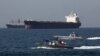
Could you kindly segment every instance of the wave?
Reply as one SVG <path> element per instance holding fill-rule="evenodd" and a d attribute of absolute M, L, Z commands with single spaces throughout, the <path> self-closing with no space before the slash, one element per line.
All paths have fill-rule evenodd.
<path fill-rule="evenodd" d="M 99 40 L 100 38 L 100 37 L 89 37 L 91 38 L 87 38 L 87 40 Z"/>
<path fill-rule="evenodd" d="M 100 49 L 100 46 L 81 46 L 79 47 L 74 47 L 74 49 Z M 45 47 L 31 47 L 31 49 L 68 49 L 66 48 L 57 48 Z"/>
<path fill-rule="evenodd" d="M 32 47 L 29 49 L 37 49 L 37 47 Z"/>
<path fill-rule="evenodd" d="M 79 47 L 74 47 L 74 49 L 100 49 L 100 46 L 81 46 Z"/>
<path fill-rule="evenodd" d="M 30 49 L 59 49 L 61 48 L 57 48 L 45 47 L 33 47 Z"/>

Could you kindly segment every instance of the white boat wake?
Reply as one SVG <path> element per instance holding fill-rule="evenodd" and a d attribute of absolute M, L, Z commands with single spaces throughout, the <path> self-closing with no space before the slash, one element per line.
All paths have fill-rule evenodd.
<path fill-rule="evenodd" d="M 87 40 L 99 40 L 100 38 L 100 37 L 89 37 L 91 38 L 87 38 Z"/>
<path fill-rule="evenodd" d="M 74 47 L 73 49 L 85 49 L 83 50 L 88 49 L 100 49 L 100 46 L 82 46 L 78 47 Z M 31 49 L 69 49 L 67 48 L 57 48 L 45 47 L 31 47 Z"/>
<path fill-rule="evenodd" d="M 57 48 L 45 47 L 33 47 L 30 49 L 59 49 L 61 48 Z"/>
<path fill-rule="evenodd" d="M 100 49 L 100 46 L 82 46 L 80 47 L 74 47 L 74 49 Z"/>

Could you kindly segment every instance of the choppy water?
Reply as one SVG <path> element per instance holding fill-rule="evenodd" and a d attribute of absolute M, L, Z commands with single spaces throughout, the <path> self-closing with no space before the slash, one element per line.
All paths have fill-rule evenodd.
<path fill-rule="evenodd" d="M 81 28 L 79 29 L 0 29 L 0 56 L 100 56 L 100 28 Z M 69 46 L 74 46 L 74 49 L 48 49 L 50 48 L 45 49 L 41 49 L 34 47 L 36 46 L 36 42 L 42 41 L 46 39 L 51 39 L 54 37 L 52 36 L 59 35 L 68 35 L 73 32 L 76 32 L 80 34 L 84 39 L 80 40 L 67 40 L 67 44 L 71 45 Z"/>

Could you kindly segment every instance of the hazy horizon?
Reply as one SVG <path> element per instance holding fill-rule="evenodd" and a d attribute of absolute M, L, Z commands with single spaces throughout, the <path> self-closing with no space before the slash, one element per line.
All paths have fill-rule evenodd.
<path fill-rule="evenodd" d="M 72 10 L 78 14 L 81 22 L 82 23 L 81 27 L 100 27 L 100 21 L 99 23 L 100 19 L 99 20 L 100 12 L 100 5 L 99 7 L 100 3 L 100 0 L 90 0 L 92 1 L 88 0 L 0 0 L 0 27 L 7 27 L 5 26 L 10 20 L 14 19 L 12 20 L 16 20 L 20 18 L 22 20 L 30 18 L 29 19 L 44 21 L 42 20 L 49 21 L 63 21 L 66 19 L 64 18 L 66 15 L 70 15 L 69 14 Z"/>

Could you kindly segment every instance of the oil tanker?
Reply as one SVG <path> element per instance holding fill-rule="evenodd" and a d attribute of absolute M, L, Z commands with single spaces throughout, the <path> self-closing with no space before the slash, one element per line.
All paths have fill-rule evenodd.
<path fill-rule="evenodd" d="M 24 21 L 20 21 L 20 19 L 16 20 L 18 21 L 12 20 L 7 24 L 6 23 L 7 28 L 25 28 Z"/>
<path fill-rule="evenodd" d="M 27 29 L 61 29 L 74 28 L 79 28 L 81 26 L 81 22 L 80 22 L 79 18 L 76 13 L 72 13 L 67 16 L 65 16 L 66 21 L 64 22 L 50 21 L 40 21 L 26 20 L 24 22 L 26 30 Z"/>

